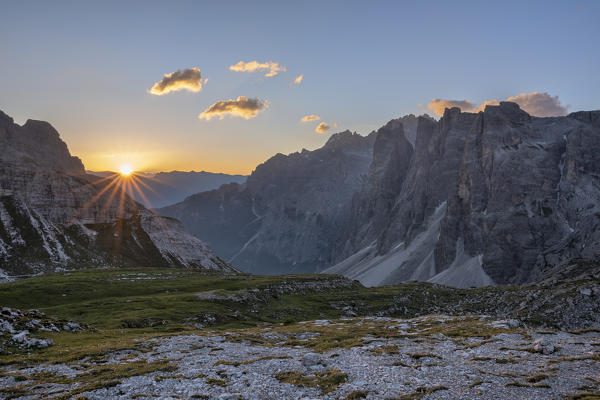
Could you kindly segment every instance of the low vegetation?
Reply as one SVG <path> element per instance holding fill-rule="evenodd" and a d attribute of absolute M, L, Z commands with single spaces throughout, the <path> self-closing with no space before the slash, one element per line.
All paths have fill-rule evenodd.
<path fill-rule="evenodd" d="M 290 334 L 298 330 L 296 321 L 335 319 L 356 315 L 384 315 L 396 317 L 411 317 L 443 311 L 447 313 L 485 313 L 486 307 L 468 299 L 481 296 L 481 289 L 463 290 L 416 282 L 388 287 L 366 288 L 358 283 L 337 276 L 313 275 L 260 276 L 248 275 L 224 275 L 184 269 L 125 269 L 110 268 L 59 272 L 0 285 L 0 305 L 21 309 L 38 309 L 50 317 L 74 321 L 91 326 L 93 330 L 77 333 L 43 333 L 38 336 L 52 339 L 56 345 L 44 350 L 24 353 L 7 347 L 0 357 L 0 364 L 36 364 L 42 362 L 71 362 L 87 358 L 100 361 L 107 353 L 126 350 L 147 351 L 144 344 L 148 339 L 162 335 L 183 334 L 206 328 L 221 330 L 248 328 L 237 336 L 238 340 L 269 344 L 270 340 L 263 337 L 258 327 L 268 324 L 281 324 L 280 332 Z M 360 338 L 368 334 L 387 337 L 391 332 L 371 324 L 351 330 L 339 330 L 329 326 L 315 327 L 320 336 L 306 340 L 288 336 L 284 344 L 308 346 L 320 352 L 335 348 L 347 348 L 362 344 Z M 425 321 L 417 329 L 423 334 L 433 335 L 439 333 L 458 339 L 475 336 L 484 340 L 505 330 L 480 323 L 467 324 L 452 322 L 441 325 Z"/>
<path fill-rule="evenodd" d="M 287 383 L 299 386 L 317 387 L 320 388 L 323 394 L 329 393 L 337 388 L 341 384 L 347 381 L 348 376 L 335 369 L 331 369 L 309 375 L 299 371 L 288 371 L 275 374 L 275 378 L 283 383 Z"/>

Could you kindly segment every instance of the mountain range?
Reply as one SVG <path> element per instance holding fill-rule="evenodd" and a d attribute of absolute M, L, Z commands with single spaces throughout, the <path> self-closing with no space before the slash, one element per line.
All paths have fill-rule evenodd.
<path fill-rule="evenodd" d="M 161 172 L 154 174 L 136 174 L 136 179 L 141 190 L 136 190 L 131 186 L 126 188 L 128 194 L 136 201 L 149 208 L 157 208 L 166 206 L 180 202 L 189 196 L 194 194 L 219 188 L 222 184 L 237 183 L 242 183 L 246 181 L 247 176 L 241 175 L 233 175 L 221 173 L 215 173 L 203 171 L 198 172 L 194 171 L 172 171 L 168 172 Z M 115 172 L 105 171 L 100 172 L 92 171 L 88 171 L 88 173 L 104 177 L 115 174 Z"/>
<path fill-rule="evenodd" d="M 272 274 L 317 272 L 341 274 L 371 287 L 415 280 L 461 287 L 532 283 L 560 276 L 572 260 L 596 260 L 600 251 L 600 120 L 600 111 L 580 111 L 561 117 L 534 117 L 511 102 L 502 102 L 475 113 L 462 112 L 459 108 L 447 108 L 439 121 L 427 116 L 410 115 L 393 120 L 365 136 L 346 131 L 332 135 L 322 148 L 285 155 L 279 153 L 256 167 L 250 176 L 174 172 L 139 178 L 146 198 L 155 190 L 155 202 L 178 198 L 184 201 L 151 211 L 139 203 L 118 174 L 87 174 L 80 159 L 73 157 L 55 129 L 48 122 L 29 120 L 21 126 L 0 112 L 0 274 L 5 278 L 87 266 L 174 266 L 233 271 L 232 264 L 247 272 Z M 207 186 L 215 188 L 186 196 L 190 192 Z"/>
<path fill-rule="evenodd" d="M 461 287 L 535 282 L 573 259 L 596 259 L 600 253 L 600 142 L 600 111 L 575 112 L 563 117 L 534 117 L 521 110 L 516 103 L 502 102 L 477 113 L 462 112 L 459 108 L 448 108 L 438 122 L 428 116 L 409 116 L 394 120 L 365 137 L 347 131 L 333 135 L 321 149 L 284 155 L 278 154 L 256 168 L 245 184 L 230 184 L 215 190 L 194 195 L 180 203 L 158 210 L 160 214 L 180 219 L 189 230 L 212 246 L 221 257 L 250 272 L 317 272 L 338 273 L 370 285 L 381 285 L 413 280 L 427 281 Z"/>
<path fill-rule="evenodd" d="M 0 278 L 24 276 L 66 268 L 80 268 L 90 266 L 139 266 L 184 267 L 230 271 L 235 270 L 214 254 L 207 245 L 186 231 L 179 221 L 154 214 L 132 199 L 125 193 L 116 177 L 103 178 L 87 174 L 80 159 L 73 157 L 55 129 L 48 122 L 29 120 L 21 126 L 0 111 Z"/>

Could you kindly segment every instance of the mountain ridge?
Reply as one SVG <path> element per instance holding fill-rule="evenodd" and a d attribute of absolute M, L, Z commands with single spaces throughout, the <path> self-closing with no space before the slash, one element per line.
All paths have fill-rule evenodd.
<path fill-rule="evenodd" d="M 235 175 L 202 171 L 179 171 L 176 170 L 167 172 L 159 172 L 155 174 L 134 173 L 135 181 L 140 181 L 137 189 L 134 185 L 127 187 L 127 193 L 136 201 L 148 208 L 160 208 L 180 202 L 192 195 L 201 192 L 217 189 L 224 184 L 235 183 L 244 183 L 248 177 L 244 175 Z M 94 172 L 89 170 L 88 173 L 104 177 L 116 174 L 115 172 L 107 171 Z"/>
<path fill-rule="evenodd" d="M 155 215 L 133 200 L 122 189 L 119 181 L 87 175 L 80 159 L 71 155 L 66 144 L 61 140 L 58 132 L 48 122 L 29 120 L 21 126 L 14 123 L 13 119 L 1 112 L 0 122 L 0 274 L 5 279 L 15 276 L 28 275 L 51 271 L 57 268 L 76 268 L 94 266 L 138 265 L 201 268 L 234 271 L 232 267 L 220 259 L 201 241 L 187 232 L 179 222 Z"/>
<path fill-rule="evenodd" d="M 347 131 L 335 135 L 320 149 L 284 155 L 278 154 L 256 168 L 245 185 L 231 186 L 189 199 L 176 205 L 158 210 L 163 214 L 180 218 L 198 236 L 208 241 L 246 232 L 243 239 L 233 243 L 214 244 L 219 252 L 240 262 L 250 272 L 261 263 L 272 263 L 274 272 L 295 272 L 299 265 L 306 270 L 339 273 L 372 285 L 392 284 L 414 279 L 427 280 L 464 287 L 494 284 L 517 284 L 535 282 L 543 271 L 579 258 L 590 259 L 599 255 L 597 232 L 600 219 L 594 216 L 600 206 L 599 159 L 588 150 L 600 146 L 598 127 L 599 111 L 582 111 L 563 117 L 532 117 L 512 102 L 501 102 L 476 113 L 461 112 L 457 107 L 446 109 L 439 121 L 427 116 L 408 116 L 392 120 L 365 138 Z M 343 177 L 335 164 L 317 169 L 306 168 L 301 161 L 303 157 L 317 164 L 320 154 L 352 154 L 357 148 L 364 157 L 362 163 L 354 163 L 351 184 L 335 190 L 318 184 L 325 179 L 335 180 L 338 185 Z M 228 209 L 234 209 L 239 220 L 227 220 Z M 217 236 L 212 228 L 197 228 L 201 226 L 219 226 Z M 319 222 L 311 225 L 307 221 L 316 216 Z M 330 212 L 332 203 L 337 203 L 336 212 Z M 579 217 L 582 207 L 588 217 Z M 302 174 L 289 172 L 294 169 L 302 169 Z M 544 204 L 554 198 L 554 205 Z"/>

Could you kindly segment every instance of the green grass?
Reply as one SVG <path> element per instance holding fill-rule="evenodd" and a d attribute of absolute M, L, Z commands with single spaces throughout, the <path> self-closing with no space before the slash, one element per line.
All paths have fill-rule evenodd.
<path fill-rule="evenodd" d="M 341 384 L 347 381 L 348 375 L 340 372 L 339 370 L 334 369 L 331 369 L 320 372 L 318 372 L 313 375 L 307 375 L 299 371 L 288 371 L 275 374 L 275 378 L 283 383 L 287 383 L 299 386 L 316 387 L 320 388 L 323 394 L 326 394 L 336 389 Z"/>
<path fill-rule="evenodd" d="M 194 317 L 200 314 L 214 314 L 217 318 L 217 325 L 254 325 L 259 322 L 280 322 L 278 311 L 295 311 L 300 319 L 312 316 L 319 317 L 321 313 L 312 308 L 316 305 L 322 306 L 326 298 L 316 295 L 303 303 L 298 295 L 279 299 L 269 299 L 269 308 L 254 317 L 244 302 L 198 300 L 195 294 L 207 291 L 215 291 L 232 294 L 243 293 L 250 289 L 264 289 L 288 281 L 300 282 L 323 279 L 323 276 L 306 275 L 298 276 L 218 276 L 191 270 L 173 269 L 95 269 L 63 273 L 56 273 L 0 285 L 0 305 L 26 309 L 36 308 L 53 317 L 69 319 L 88 324 L 100 329 L 111 329 L 136 327 L 136 320 L 140 328 L 152 325 L 143 321 L 171 324 L 179 324 L 186 318 Z M 127 280 L 140 273 L 155 279 Z M 244 312 L 244 318 L 235 315 L 235 311 Z M 339 314 L 339 311 L 330 308 L 326 312 Z"/>
<path fill-rule="evenodd" d="M 196 332 L 199 324 L 210 330 L 245 330 L 239 339 L 259 343 L 265 343 L 256 328 L 276 324 L 282 332 L 298 332 L 298 322 L 319 319 L 336 319 L 346 316 L 345 308 L 349 307 L 358 315 L 388 315 L 394 317 L 412 317 L 438 312 L 453 314 L 484 313 L 488 310 L 481 300 L 482 289 L 462 290 L 424 283 L 412 282 L 395 286 L 371 288 L 331 275 L 284 275 L 280 276 L 228 275 L 186 269 L 128 268 L 102 269 L 87 269 L 49 274 L 0 285 L 0 305 L 22 309 L 38 309 L 53 318 L 71 320 L 89 325 L 97 330 L 78 333 L 44 333 L 37 336 L 53 338 L 55 346 L 36 352 L 19 352 L 10 348 L 0 355 L 0 365 L 48 362 L 74 362 L 86 357 L 99 361 L 108 353 L 121 350 L 147 351 L 142 343 L 153 337 Z M 347 348 L 362 344 L 359 334 L 373 333 L 384 338 L 393 332 L 379 327 L 367 328 L 357 331 L 324 327 L 318 329 L 323 335 L 305 342 L 290 338 L 285 345 L 302 345 L 321 352 L 336 348 Z M 504 331 L 473 320 L 468 323 L 456 322 L 438 323 L 424 322 L 417 327 L 422 335 L 443 334 L 457 340 L 469 337 L 487 338 Z M 313 290 L 306 285 L 330 284 L 327 289 Z M 504 290 L 512 297 L 514 290 L 493 288 L 488 290 Z M 203 299 L 198 297 L 198 293 L 211 294 Z"/>

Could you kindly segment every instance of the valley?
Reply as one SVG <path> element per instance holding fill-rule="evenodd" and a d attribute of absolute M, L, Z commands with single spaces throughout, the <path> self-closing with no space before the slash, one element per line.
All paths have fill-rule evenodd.
<path fill-rule="evenodd" d="M 598 373 L 598 304 L 596 299 L 600 294 L 600 270 L 595 266 L 595 274 L 565 280 L 562 284 L 519 287 L 457 289 L 426 283 L 413 283 L 368 289 L 356 282 L 330 275 L 255 276 L 176 269 L 100 269 L 55 273 L 0 285 L 0 302 L 4 307 L 0 319 L 8 323 L 7 315 L 18 309 L 37 309 L 45 316 L 24 314 L 11 324 L 28 327 L 29 337 L 52 341 L 46 349 L 17 342 L 5 323 L 1 323 L 0 392 L 4 398 L 109 398 L 317 398 L 493 398 L 526 395 L 531 398 L 593 395 Z M 41 326 L 73 326 L 55 331 L 36 328 L 32 320 L 44 321 Z"/>

